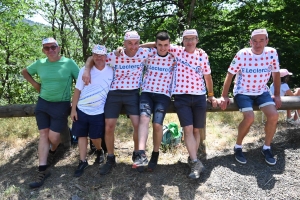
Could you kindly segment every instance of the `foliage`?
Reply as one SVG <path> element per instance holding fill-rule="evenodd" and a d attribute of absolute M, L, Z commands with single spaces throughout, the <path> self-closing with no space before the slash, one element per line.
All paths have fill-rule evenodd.
<path fill-rule="evenodd" d="M 138 0 L 134 1 L 124 0 L 86 0 L 82 1 L 78 0 L 71 1 L 63 0 L 22 0 L 17 2 L 10 0 L 0 1 L 0 24 L 2 28 L 0 32 L 0 66 L 0 104 L 13 103 L 31 103 L 36 98 L 36 94 L 30 85 L 22 80 L 20 76 L 20 70 L 43 55 L 40 51 L 40 40 L 44 37 L 54 36 L 59 42 L 62 48 L 61 54 L 74 59 L 81 66 L 90 54 L 92 45 L 98 43 L 106 45 L 110 51 L 122 45 L 124 32 L 128 30 L 136 30 L 140 33 L 142 42 L 153 41 L 155 33 L 159 30 L 168 30 L 171 37 L 172 43 L 180 44 L 183 30 L 187 28 L 194 28 L 198 30 L 200 41 L 197 47 L 203 49 L 208 53 L 212 71 L 215 95 L 220 96 L 228 66 L 237 51 L 242 48 L 249 46 L 249 37 L 252 30 L 256 28 L 267 28 L 270 39 L 269 46 L 275 47 L 278 51 L 282 69 L 286 68 L 295 73 L 291 82 L 292 87 L 296 86 L 300 79 L 300 69 L 298 65 L 300 57 L 299 45 L 300 41 L 300 16 L 299 12 L 300 2 L 296 0 L 246 0 L 242 1 L 236 0 L 163 0 Z M 34 13 L 39 13 L 49 22 L 50 26 L 40 25 L 31 26 L 23 22 L 24 17 Z"/>

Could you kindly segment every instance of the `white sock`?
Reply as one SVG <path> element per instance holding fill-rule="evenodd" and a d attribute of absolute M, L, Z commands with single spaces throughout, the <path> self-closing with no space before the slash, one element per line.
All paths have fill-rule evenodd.
<path fill-rule="evenodd" d="M 242 148 L 242 145 L 235 144 L 235 149 L 240 148 Z"/>
<path fill-rule="evenodd" d="M 263 150 L 270 149 L 272 148 L 269 146 L 264 145 L 263 148 Z"/>

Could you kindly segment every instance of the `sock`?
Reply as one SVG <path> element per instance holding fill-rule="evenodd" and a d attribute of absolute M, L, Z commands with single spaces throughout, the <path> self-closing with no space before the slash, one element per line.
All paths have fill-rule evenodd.
<path fill-rule="evenodd" d="M 138 152 L 139 154 L 144 156 L 145 154 L 145 150 L 139 150 Z"/>
<path fill-rule="evenodd" d="M 50 148 L 49 150 L 50 155 L 51 154 L 55 154 L 56 150 L 54 151 L 53 152 Z"/>
<path fill-rule="evenodd" d="M 153 150 L 152 155 L 153 156 L 158 157 L 159 156 L 159 152 L 154 152 Z"/>
<path fill-rule="evenodd" d="M 263 150 L 271 149 L 271 147 L 269 146 L 264 145 L 263 148 Z"/>
<path fill-rule="evenodd" d="M 235 144 L 235 149 L 240 148 L 242 149 L 242 145 Z"/>
<path fill-rule="evenodd" d="M 107 157 L 114 157 L 114 154 L 108 154 Z"/>
<path fill-rule="evenodd" d="M 194 159 L 193 161 L 194 163 L 198 161 L 198 159 Z"/>
<path fill-rule="evenodd" d="M 41 171 L 45 171 L 47 169 L 48 165 L 40 165 L 38 170 Z"/>

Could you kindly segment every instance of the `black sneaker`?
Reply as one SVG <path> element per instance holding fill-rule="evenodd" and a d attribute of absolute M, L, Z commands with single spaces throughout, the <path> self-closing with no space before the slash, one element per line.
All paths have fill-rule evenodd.
<path fill-rule="evenodd" d="M 153 172 L 156 167 L 158 162 L 159 152 L 152 152 L 151 158 L 148 164 L 148 166 L 147 171 L 152 172 Z"/>
<path fill-rule="evenodd" d="M 42 186 L 44 182 L 51 174 L 49 170 L 49 169 L 44 170 L 46 171 L 38 171 L 36 178 L 36 180 L 35 181 L 30 183 L 29 186 L 31 188 L 36 188 Z"/>
<path fill-rule="evenodd" d="M 85 169 L 89 166 L 87 161 L 85 160 L 86 161 L 81 161 L 80 159 L 79 164 L 74 174 L 74 177 L 80 177 L 83 173 Z"/>
<path fill-rule="evenodd" d="M 265 149 L 267 150 L 263 150 L 261 151 L 265 158 L 265 162 L 270 165 L 274 165 L 276 164 L 276 160 L 273 155 L 271 151 L 271 149 Z"/>
<path fill-rule="evenodd" d="M 140 167 L 144 166 L 143 167 L 147 165 L 148 164 L 148 160 L 145 154 L 146 153 L 139 153 L 136 158 L 132 166 L 132 168 L 136 168 Z"/>
<path fill-rule="evenodd" d="M 236 161 L 237 161 L 242 164 L 246 164 L 247 162 L 247 161 L 242 151 L 242 148 L 234 148 L 234 153 Z"/>
<path fill-rule="evenodd" d="M 103 149 L 99 149 L 101 150 L 96 150 L 96 156 L 97 156 L 95 160 L 95 162 L 100 164 L 104 162 L 105 156 L 104 158 L 104 153 Z"/>
<path fill-rule="evenodd" d="M 132 156 L 132 162 L 135 162 L 137 155 L 138 157 L 138 152 L 137 154 L 134 150 Z"/>
<path fill-rule="evenodd" d="M 111 172 L 113 167 L 117 167 L 116 166 L 115 156 L 107 156 L 106 162 L 100 169 L 100 173 L 101 175 L 105 175 Z"/>

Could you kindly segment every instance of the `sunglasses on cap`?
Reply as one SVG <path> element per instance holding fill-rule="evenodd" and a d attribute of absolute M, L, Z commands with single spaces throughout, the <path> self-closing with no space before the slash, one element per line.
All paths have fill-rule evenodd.
<path fill-rule="evenodd" d="M 45 46 L 42 48 L 46 51 L 49 51 L 50 49 L 54 51 L 54 49 L 55 51 L 58 46 L 54 45 L 52 46 L 48 47 L 50 46 Z"/>

